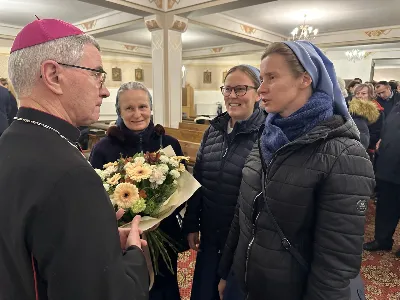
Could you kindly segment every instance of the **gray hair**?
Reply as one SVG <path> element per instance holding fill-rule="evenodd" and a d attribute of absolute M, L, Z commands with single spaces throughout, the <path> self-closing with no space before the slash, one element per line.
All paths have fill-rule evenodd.
<path fill-rule="evenodd" d="M 149 100 L 150 108 L 152 111 L 152 97 L 149 91 L 145 85 L 139 82 L 128 82 L 121 85 L 117 92 L 116 102 L 115 105 L 118 116 L 120 115 L 120 109 L 119 98 L 121 93 L 128 90 L 141 90 L 146 92 L 148 96 Z"/>
<path fill-rule="evenodd" d="M 341 77 L 337 77 L 338 84 L 342 94 L 345 98 L 348 97 L 348 93 L 345 86 L 345 82 Z"/>
<path fill-rule="evenodd" d="M 34 86 L 40 75 L 40 68 L 43 61 L 52 60 L 66 64 L 77 64 L 83 55 L 84 45 L 89 44 L 95 46 L 100 52 L 100 46 L 92 36 L 85 34 L 61 38 L 26 48 L 18 50 L 10 54 L 8 64 L 9 76 L 17 94 L 21 97 L 29 94 Z"/>

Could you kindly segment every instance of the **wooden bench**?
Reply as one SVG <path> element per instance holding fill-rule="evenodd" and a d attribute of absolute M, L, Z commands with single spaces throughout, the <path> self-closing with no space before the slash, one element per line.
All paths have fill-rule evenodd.
<path fill-rule="evenodd" d="M 201 143 L 203 136 L 204 132 L 191 130 L 182 129 L 178 129 L 165 127 L 166 134 L 171 136 L 179 140 L 180 141 L 185 141 L 197 143 Z"/>
<path fill-rule="evenodd" d="M 190 130 L 203 132 L 204 133 L 207 129 L 210 126 L 208 125 L 200 124 L 185 122 L 180 122 L 179 125 L 179 129 Z"/>
<path fill-rule="evenodd" d="M 200 146 L 200 143 L 196 143 L 184 141 L 179 141 L 183 151 L 184 155 L 189 157 L 189 165 L 194 165 L 196 160 L 197 153 Z"/>

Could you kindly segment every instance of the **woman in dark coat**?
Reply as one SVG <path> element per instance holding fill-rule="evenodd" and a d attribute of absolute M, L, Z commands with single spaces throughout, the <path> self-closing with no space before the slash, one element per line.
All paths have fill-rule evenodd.
<path fill-rule="evenodd" d="M 372 148 L 374 151 L 380 136 L 380 132 L 382 127 L 384 118 L 383 109 L 380 111 L 381 106 L 373 100 L 374 96 L 373 86 L 368 84 L 360 84 L 355 87 L 354 92 L 355 97 L 352 100 L 349 105 L 349 111 L 352 117 L 355 122 L 360 133 L 360 140 L 366 150 Z"/>
<path fill-rule="evenodd" d="M 221 88 L 227 111 L 214 119 L 205 133 L 199 150 L 194 168 L 194 176 L 203 185 L 189 200 L 183 224 L 183 229 L 188 235 L 188 241 L 191 248 L 196 251 L 198 250 L 192 288 L 191 300 L 212 300 L 219 299 L 218 286 L 220 278 L 217 274 L 217 270 L 221 255 L 234 213 L 237 201 L 244 163 L 256 140 L 258 130 L 265 120 L 265 112 L 253 107 L 258 100 L 257 89 L 259 85 L 259 70 L 249 65 L 240 65 L 232 68 L 228 71 L 224 84 Z M 199 240 L 199 232 L 201 232 L 201 240 Z"/>
<path fill-rule="evenodd" d="M 152 100 L 151 95 L 148 90 L 143 84 L 136 82 L 130 82 L 122 85 L 118 90 L 116 102 L 116 108 L 118 116 L 117 126 L 111 126 L 107 132 L 107 136 L 103 138 L 96 144 L 92 150 L 89 160 L 93 167 L 102 169 L 104 164 L 115 161 L 121 157 L 130 157 L 140 152 L 155 152 L 170 145 L 174 150 L 176 155 L 183 156 L 182 150 L 178 140 L 165 134 L 164 128 L 160 125 L 155 126 L 151 120 L 151 106 Z M 168 269 L 166 265 L 160 256 L 158 263 L 160 274 L 155 276 L 154 284 L 150 292 L 149 300 L 180 300 L 179 288 L 177 281 L 177 254 L 171 249 L 168 250 L 174 271 L 173 275 Z M 181 229 L 179 223 L 180 221 L 179 208 L 175 213 L 161 222 L 159 228 L 167 234 L 178 243 L 182 243 Z"/>
<path fill-rule="evenodd" d="M 262 56 L 261 75 L 262 82 L 258 91 L 268 114 L 265 125 L 260 131 L 259 138 L 247 159 L 239 194 L 238 205 L 220 264 L 220 274 L 226 274 L 231 268 L 247 300 L 318 300 L 322 299 L 351 300 L 350 281 L 358 276 L 361 265 L 365 217 L 367 202 L 373 192 L 374 178 L 372 166 L 366 152 L 359 142 L 358 131 L 348 112 L 345 102 L 337 83 L 333 65 L 318 48 L 306 41 L 271 43 Z"/>

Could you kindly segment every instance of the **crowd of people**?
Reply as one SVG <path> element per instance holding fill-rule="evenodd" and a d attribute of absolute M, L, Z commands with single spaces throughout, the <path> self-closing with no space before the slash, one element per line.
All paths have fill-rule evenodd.
<path fill-rule="evenodd" d="M 400 215 L 400 118 L 399 95 L 391 82 L 364 83 L 352 81 L 345 90 L 342 80 L 337 78 L 332 62 L 312 43 L 304 41 L 270 43 L 260 58 L 260 68 L 243 64 L 234 66 L 228 71 L 221 89 L 227 111 L 214 119 L 204 134 L 192 173 L 202 187 L 189 199 L 183 219 L 180 213 L 182 206 L 158 225 L 181 246 L 177 251 L 195 250 L 197 254 L 191 300 L 269 300 L 364 299 L 360 271 L 363 248 L 370 251 L 389 250 L 393 247 L 392 237 Z M 180 300 L 177 278 L 177 253 L 169 249 L 174 273 L 159 261 L 161 273 L 150 290 L 147 263 L 142 251 L 147 245 L 138 226 L 141 217 L 136 216 L 130 228 L 118 228 L 115 213 L 101 180 L 94 170 L 123 156 L 127 157 L 143 151 L 155 151 L 170 145 L 178 155 L 183 155 L 180 143 L 151 121 L 152 96 L 142 83 L 127 82 L 118 89 L 116 101 L 117 122 L 92 150 L 88 163 L 76 144 L 80 135 L 78 128 L 98 121 L 102 99 L 111 95 L 105 85 L 106 73 L 103 69 L 99 46 L 95 39 L 69 23 L 52 19 L 33 21 L 23 28 L 14 41 L 9 60 L 9 75 L 21 104 L 13 122 L 0 137 L 0 213 L 0 299 L 59 299 L 92 300 L 127 299 Z M 376 233 L 374 241 L 363 244 L 365 216 L 369 201 L 375 192 L 377 198 Z M 7 107 L 4 111 L 7 122 L 12 120 Z"/>

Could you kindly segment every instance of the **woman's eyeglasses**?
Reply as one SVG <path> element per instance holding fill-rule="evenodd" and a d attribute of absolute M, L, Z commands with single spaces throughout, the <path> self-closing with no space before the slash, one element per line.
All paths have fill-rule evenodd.
<path fill-rule="evenodd" d="M 239 97 L 243 96 L 247 93 L 248 89 L 253 89 L 257 90 L 259 88 L 255 87 L 246 85 L 237 85 L 239 86 L 232 87 L 226 86 L 222 86 L 220 87 L 222 95 L 227 97 L 231 95 L 232 91 L 233 90 L 236 96 Z"/>

